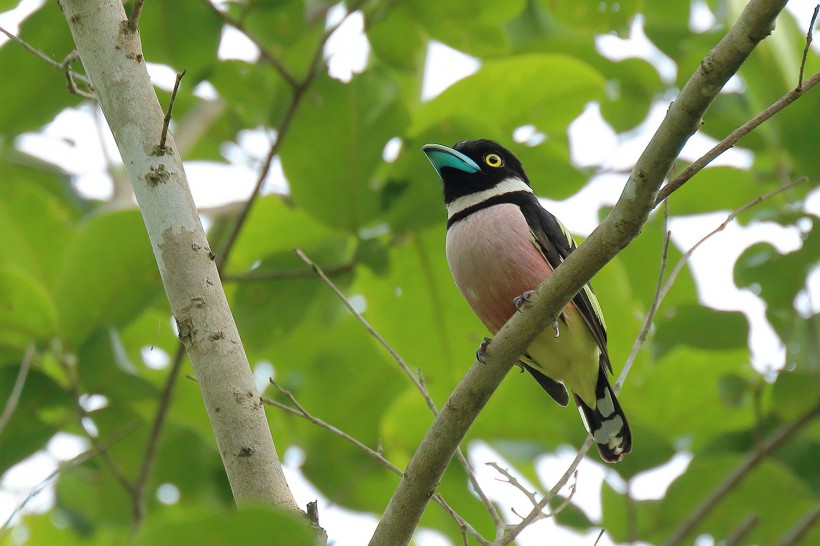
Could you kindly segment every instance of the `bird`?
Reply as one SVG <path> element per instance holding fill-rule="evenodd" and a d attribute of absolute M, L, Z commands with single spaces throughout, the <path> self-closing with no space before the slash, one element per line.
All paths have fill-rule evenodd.
<path fill-rule="evenodd" d="M 569 231 L 540 204 L 519 159 L 505 147 L 490 139 L 458 141 L 452 148 L 438 144 L 425 144 L 422 150 L 441 178 L 447 215 L 446 258 L 456 286 L 480 320 L 493 335 L 517 312 L 524 310 L 532 293 L 567 257 L 577 246 Z M 607 332 L 601 307 L 591 286 L 588 282 L 564 308 L 558 318 L 528 348 L 519 363 L 558 404 L 567 407 L 570 390 L 603 461 L 610 463 L 619 462 L 632 448 L 631 432 L 625 415 L 608 380 L 612 368 L 607 348 Z M 480 361 L 490 340 L 486 338 L 477 353 Z"/>

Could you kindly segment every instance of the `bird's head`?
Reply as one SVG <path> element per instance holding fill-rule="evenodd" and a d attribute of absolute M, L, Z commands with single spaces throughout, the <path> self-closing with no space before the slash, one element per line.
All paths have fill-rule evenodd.
<path fill-rule="evenodd" d="M 421 148 L 443 181 L 445 205 L 448 205 L 460 197 L 480 192 L 490 191 L 502 184 L 508 185 L 512 183 L 529 185 L 529 181 L 519 160 L 513 153 L 494 141 L 482 139 L 457 142 L 452 148 L 437 144 L 426 144 Z"/>

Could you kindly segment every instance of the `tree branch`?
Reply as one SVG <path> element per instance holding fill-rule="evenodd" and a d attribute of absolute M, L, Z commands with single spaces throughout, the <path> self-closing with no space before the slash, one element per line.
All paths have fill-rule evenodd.
<path fill-rule="evenodd" d="M 760 462 L 788 441 L 800 430 L 820 415 L 820 403 L 805 413 L 793 423 L 771 436 L 754 451 L 747 455 L 744 459 L 712 492 L 681 524 L 671 535 L 664 544 L 664 546 L 675 546 L 681 543 L 696 526 L 707 517 L 727 493 L 740 483 Z"/>
<path fill-rule="evenodd" d="M 179 328 L 179 335 L 190 357 L 234 497 L 239 505 L 259 500 L 295 512 L 300 512 L 286 483 L 250 368 L 184 174 L 184 169 L 172 136 L 168 135 L 168 150 L 162 155 L 155 153 L 163 123 L 163 113 L 145 67 L 139 33 L 128 31 L 126 17 L 121 0 L 59 0 L 85 68 L 95 87 L 100 105 L 112 130 L 142 213 L 171 309 Z"/>
<path fill-rule="evenodd" d="M 705 154 L 687 167 L 673 179 L 661 188 L 655 201 L 655 207 L 667 198 L 715 159 L 729 149 L 735 146 L 739 140 L 802 96 L 810 89 L 820 82 L 820 71 L 811 77 L 796 88 L 786 94 L 743 125 L 735 130 Z"/>
<path fill-rule="evenodd" d="M 412 458 L 370 541 L 370 545 L 405 544 L 409 542 L 427 503 L 468 428 L 518 358 L 586 282 L 638 234 L 655 202 L 659 186 L 687 140 L 699 127 L 703 113 L 726 82 L 739 68 L 757 44 L 769 34 L 776 17 L 785 5 L 785 0 L 752 0 L 724 37 L 706 57 L 669 108 L 666 117 L 637 163 L 615 208 L 582 245 L 538 288 L 532 305 L 527 312 L 515 314 L 499 332 L 486 354 L 484 364 L 474 363 L 452 393 Z"/>

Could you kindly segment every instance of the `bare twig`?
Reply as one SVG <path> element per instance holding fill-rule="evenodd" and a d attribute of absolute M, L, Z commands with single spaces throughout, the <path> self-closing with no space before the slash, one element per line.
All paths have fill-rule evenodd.
<path fill-rule="evenodd" d="M 112 434 L 110 438 L 104 442 L 94 445 L 89 449 L 69 460 L 61 464 L 55 471 L 50 474 L 29 492 L 25 498 L 18 504 L 0 529 L 0 544 L 5 544 L 4 539 L 13 521 L 23 508 L 33 499 L 43 491 L 48 484 L 60 475 L 67 473 L 86 462 L 95 456 L 104 452 L 110 447 L 124 438 L 139 427 L 138 422 L 132 422 L 117 433 Z"/>
<path fill-rule="evenodd" d="M 543 512 L 546 505 L 543 501 L 539 501 L 535 492 L 530 491 L 514 476 L 506 469 L 502 468 L 496 462 L 488 462 L 487 465 L 495 469 L 504 479 L 498 478 L 501 481 L 508 483 L 518 490 L 529 500 L 533 507 L 533 510 L 538 512 L 536 520 L 554 516 L 560 513 L 569 505 L 577 490 L 577 484 L 578 472 L 576 469 L 572 474 L 574 480 L 570 487 L 570 491 L 568 495 L 559 506 L 547 513 Z M 513 507 L 512 512 L 523 520 L 527 516 L 522 516 L 516 512 Z M 514 528 L 519 524 L 511 525 L 505 524 L 505 528 Z"/>
<path fill-rule="evenodd" d="M 799 431 L 820 415 L 820 403 L 805 413 L 795 421 L 772 435 L 755 450 L 747 455 L 712 491 L 675 530 L 663 545 L 666 546 L 675 546 L 681 543 L 712 511 L 729 491 L 736 487 L 760 462 L 787 442 Z"/>
<path fill-rule="evenodd" d="M 660 293 L 660 300 L 663 300 L 673 285 L 677 276 L 687 263 L 694 251 L 714 235 L 724 230 L 737 216 L 764 201 L 796 186 L 808 180 L 805 176 L 784 185 L 756 198 L 728 215 L 725 221 L 702 238 L 685 253 L 677 263 L 670 273 L 670 275 Z"/>
<path fill-rule="evenodd" d="M 820 506 L 816 506 L 810 510 L 806 516 L 800 520 L 796 524 L 775 546 L 793 546 L 798 543 L 803 536 L 820 520 Z"/>
<path fill-rule="evenodd" d="M 66 75 L 70 82 L 77 80 L 90 87 L 91 83 L 89 79 L 82 75 L 72 71 L 68 68 L 66 63 L 73 55 L 69 55 L 63 62 L 57 62 L 45 53 L 39 50 L 0 26 L 0 32 L 7 36 L 11 40 L 17 43 L 30 52 L 56 69 L 62 72 L 66 72 Z M 85 98 L 96 100 L 96 96 L 91 94 L 80 91 L 74 87 L 73 93 Z"/>
<path fill-rule="evenodd" d="M 346 297 L 327 276 L 318 265 L 305 255 L 303 251 L 297 248 L 293 250 L 297 255 L 334 293 L 345 306 L 375 339 L 384 347 L 421 394 L 433 415 L 438 415 L 438 409 L 425 385 L 420 370 L 416 376 L 398 353 L 369 323 L 355 308 Z M 504 523 L 496 507 L 483 491 L 479 484 L 473 468 L 466 456 L 459 448 L 455 455 L 467 474 L 475 492 L 485 506 L 493 520 L 499 535 L 504 527 Z"/>
<path fill-rule="evenodd" d="M 664 204 L 664 237 L 662 245 L 661 260 L 658 277 L 655 290 L 652 301 L 630 352 L 626 360 L 623 368 L 614 387 L 614 392 L 618 393 L 623 385 L 640 350 L 644 345 L 653 321 L 663 299 L 662 289 L 663 287 L 663 280 L 666 272 L 668 257 L 668 252 L 671 236 L 669 229 L 669 204 L 667 200 Z"/>
<path fill-rule="evenodd" d="M 798 83 L 797 88 L 800 88 L 803 84 L 804 70 L 811 44 L 813 40 L 813 33 L 815 24 L 817 20 L 818 14 L 820 11 L 820 4 L 817 4 L 814 9 L 807 32 L 798 78 Z"/>
<path fill-rule="evenodd" d="M 228 13 L 219 9 L 211 0 L 202 0 L 204 4 L 220 17 L 224 23 L 238 30 L 256 46 L 260 53 L 261 58 L 273 67 L 293 90 L 300 86 L 298 81 L 285 66 L 279 58 L 269 51 L 262 42 L 257 39 L 255 35 L 246 28 L 243 23 L 235 19 Z"/>
<path fill-rule="evenodd" d="M 139 20 L 143 6 L 145 0 L 135 0 L 134 4 L 132 8 L 131 12 L 128 17 L 128 28 L 131 32 L 135 32 L 138 28 Z"/>
<path fill-rule="evenodd" d="M 298 401 L 292 393 L 282 387 L 270 377 L 269 381 L 281 394 L 287 398 L 291 405 L 286 405 L 266 397 L 261 398 L 262 402 L 301 417 L 322 428 L 353 445 L 390 471 L 399 476 L 403 475 L 402 471 L 382 455 L 381 449 L 375 450 L 345 432 L 308 412 Z M 436 494 L 433 500 L 443 508 L 455 521 L 459 528 L 467 532 L 483 545 L 490 544 L 471 525 L 448 505 L 440 495 Z"/>
<path fill-rule="evenodd" d="M 594 543 L 593 542 L 593 546 L 597 546 L 605 532 L 605 530 L 606 529 L 602 528 L 599 533 Z"/>
<path fill-rule="evenodd" d="M 32 361 L 35 354 L 35 346 L 32 342 L 28 346 L 25 352 L 14 384 L 0 416 L 0 436 L 15 411 L 19 402 Z"/>
<path fill-rule="evenodd" d="M 95 94 L 82 91 L 78 88 L 75 79 L 75 74 L 71 69 L 71 64 L 79 60 L 80 60 L 79 53 L 74 49 L 61 63 L 67 82 L 67 89 L 71 93 L 90 100 L 96 101 L 96 96 Z"/>
<path fill-rule="evenodd" d="M 168 108 L 165 114 L 158 149 L 161 154 L 164 154 L 166 150 L 166 143 L 167 135 L 172 117 L 173 108 L 176 98 L 181 80 L 187 71 L 185 68 L 183 71 L 176 74 L 175 84 L 174 85 L 169 102 Z M 138 6 L 135 5 L 135 11 Z"/>
<path fill-rule="evenodd" d="M 131 491 L 134 526 L 139 527 L 145 515 L 145 490 L 157 456 L 157 450 L 173 397 L 176 384 L 184 360 L 185 350 L 183 343 L 179 342 L 172 366 L 168 373 L 152 425 L 140 467 Z"/>
<path fill-rule="evenodd" d="M 724 546 L 735 546 L 739 544 L 743 541 L 759 522 L 759 517 L 753 514 L 748 516 L 742 521 L 740 525 L 735 528 L 727 537 L 724 542 Z"/>
<path fill-rule="evenodd" d="M 743 137 L 802 96 L 810 89 L 820 82 L 820 72 L 817 72 L 807 80 L 802 82 L 799 86 L 786 94 L 743 125 L 735 130 L 700 158 L 691 164 L 659 190 L 654 206 L 658 205 L 672 194 L 712 161 L 726 151 L 731 148 Z"/>

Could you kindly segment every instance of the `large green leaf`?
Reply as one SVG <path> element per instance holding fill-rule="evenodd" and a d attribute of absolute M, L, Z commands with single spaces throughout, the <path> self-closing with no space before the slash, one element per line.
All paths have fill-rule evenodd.
<path fill-rule="evenodd" d="M 186 82 L 197 82 L 203 79 L 216 56 L 221 37 L 222 19 L 203 3 L 197 0 L 176 0 L 172 3 L 160 2 L 146 7 L 141 13 L 139 24 L 141 37 L 146 61 L 170 66 L 178 72 L 187 70 Z M 182 38 L 196 36 L 195 40 Z"/>
<path fill-rule="evenodd" d="M 56 299 L 62 333 L 69 339 L 79 344 L 99 326 L 107 324 L 122 325 L 133 319 L 158 296 L 161 290 L 157 268 L 139 211 L 131 210 L 98 214 L 82 225 L 66 249 L 62 260 L 62 271 L 56 286 Z"/>
<path fill-rule="evenodd" d="M 238 511 L 216 511 L 212 509 L 195 508 L 180 511 L 167 517 L 150 518 L 132 542 L 136 546 L 174 546 L 180 544 L 197 544 L 205 546 L 225 546 L 234 545 L 257 546 L 270 545 L 272 540 L 278 544 L 293 546 L 315 546 L 318 542 L 316 532 L 310 528 L 306 519 L 268 507 L 258 506 L 246 506 Z"/>
<path fill-rule="evenodd" d="M 44 341 L 56 333 L 57 317 L 54 301 L 42 284 L 19 269 L 0 265 L 0 350 L 9 350 L 14 354 L 22 354 L 22 349 L 31 343 Z"/>
<path fill-rule="evenodd" d="M 727 431 L 747 428 L 755 421 L 755 415 L 751 402 L 731 411 L 721 402 L 720 378 L 731 373 L 746 375 L 755 373 L 748 364 L 748 354 L 746 350 L 716 352 L 686 348 L 680 346 L 664 356 L 655 368 L 643 367 L 634 368 L 619 397 L 629 401 L 629 416 L 636 425 L 649 427 L 672 442 L 682 442 L 691 449 L 697 450 L 717 435 Z"/>
<path fill-rule="evenodd" d="M 399 99 L 397 87 L 386 77 L 368 72 L 358 76 L 347 85 L 324 76 L 312 86 L 295 118 L 281 149 L 282 165 L 289 181 L 294 202 L 323 223 L 355 233 L 377 217 L 380 211 L 378 187 L 373 173 L 382 160 L 382 150 L 389 139 L 402 132 L 407 122 L 407 113 Z"/>
<path fill-rule="evenodd" d="M 74 421 L 76 404 L 64 389 L 51 378 L 37 369 L 30 369 L 27 376 L 15 409 L 0 436 L 0 474 L 4 473 L 13 465 L 44 448 L 49 439 L 69 423 Z M 0 371 L 0 400 L 6 401 L 10 399 L 10 395 L 19 373 L 19 366 L 1 366 Z"/>
<path fill-rule="evenodd" d="M 656 319 L 657 329 L 652 347 L 658 359 L 676 347 L 681 345 L 710 350 L 727 350 L 745 348 L 747 344 L 748 325 L 744 315 L 740 312 L 719 311 L 704 306 L 691 304 L 664 308 Z"/>
<path fill-rule="evenodd" d="M 2 198 L 0 202 L 0 233 L 3 233 L 3 244 L 0 250 L 0 264 L 13 266 L 50 288 L 59 269 L 61 253 L 73 233 L 73 214 L 60 200 L 42 188 L 22 180 L 4 184 Z"/>
<path fill-rule="evenodd" d="M 604 85 L 603 76 L 588 65 L 569 56 L 556 54 L 527 54 L 486 62 L 477 73 L 458 82 L 419 109 L 410 129 L 411 134 L 416 134 L 443 121 L 454 118 L 477 118 L 492 122 L 508 134 L 520 126 L 531 124 L 547 134 L 563 135 L 568 123 L 580 114 L 585 103 L 602 97 Z M 544 86 L 543 79 L 548 73 L 550 84 Z"/>
<path fill-rule="evenodd" d="M 65 75 L 59 70 L 34 56 L 20 45 L 9 41 L 0 50 L 0 73 L 13 76 L 13 84 L 0 85 L 0 104 L 7 105 L 0 110 L 0 136 L 12 138 L 23 132 L 36 129 L 48 122 L 64 107 L 78 103 L 81 99 L 67 92 Z M 61 62 L 75 49 L 64 17 L 56 4 L 50 3 L 27 18 L 20 27 L 19 37 L 52 58 L 56 62 Z M 79 68 L 79 62 L 72 67 Z"/>

